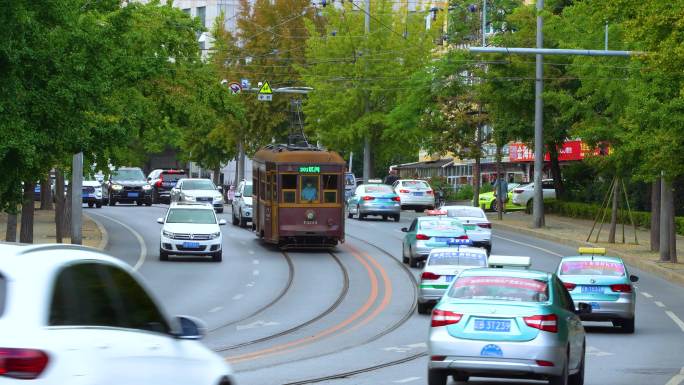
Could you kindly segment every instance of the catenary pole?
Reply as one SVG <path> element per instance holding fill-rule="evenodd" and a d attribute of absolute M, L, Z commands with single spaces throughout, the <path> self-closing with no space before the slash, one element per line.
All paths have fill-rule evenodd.
<path fill-rule="evenodd" d="M 543 90 L 543 54 L 536 54 L 535 94 L 535 119 L 534 142 L 535 146 L 534 151 L 535 155 L 534 168 L 534 187 L 533 210 L 533 228 L 540 228 L 545 225 L 544 214 L 542 182 L 543 162 L 543 100 L 542 96 Z M 537 20 L 536 45 L 538 49 L 543 48 L 543 19 L 541 13 L 543 10 L 543 0 L 537 0 Z"/>
<path fill-rule="evenodd" d="M 83 170 L 83 151 L 73 155 L 72 164 L 71 197 L 71 243 L 80 245 L 82 242 L 82 192 Z"/>
<path fill-rule="evenodd" d="M 363 177 L 364 183 L 368 183 L 368 180 L 372 177 L 371 162 L 371 150 L 372 152 L 371 143 L 370 132 L 368 132 L 364 138 L 363 166 Z M 370 32 L 370 0 L 365 0 L 365 34 L 367 35 L 367 39 Z M 365 108 L 366 113 L 370 112 L 369 111 L 369 101 L 368 99 L 369 95 L 366 95 Z"/>

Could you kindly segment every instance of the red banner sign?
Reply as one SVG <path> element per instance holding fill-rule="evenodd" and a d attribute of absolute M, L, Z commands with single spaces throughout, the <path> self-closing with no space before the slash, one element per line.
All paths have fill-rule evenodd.
<path fill-rule="evenodd" d="M 601 148 L 595 149 L 590 148 L 580 140 L 571 140 L 565 142 L 561 148 L 559 148 L 559 161 L 573 161 L 582 160 L 588 154 L 599 155 L 603 155 L 603 152 Z M 525 162 L 534 161 L 535 158 L 533 149 L 528 148 L 524 143 L 509 143 L 509 158 L 511 162 Z M 544 161 L 550 161 L 550 156 L 548 152 L 545 152 Z"/>

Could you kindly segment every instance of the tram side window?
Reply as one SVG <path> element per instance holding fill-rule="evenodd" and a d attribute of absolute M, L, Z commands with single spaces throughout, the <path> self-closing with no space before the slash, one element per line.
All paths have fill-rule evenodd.
<path fill-rule="evenodd" d="M 296 203 L 297 179 L 297 174 L 282 174 L 281 177 L 282 203 Z"/>
<path fill-rule="evenodd" d="M 259 186 L 260 192 L 259 190 L 260 196 L 259 194 L 261 200 L 267 199 L 265 195 L 266 189 L 266 177 L 261 171 L 259 174 L 259 178 L 260 182 Z"/>
<path fill-rule="evenodd" d="M 275 174 L 271 174 L 269 178 L 270 182 L 271 192 L 270 194 L 273 201 L 277 201 L 277 191 L 276 176 Z"/>
<path fill-rule="evenodd" d="M 338 175 L 323 175 L 323 193 L 324 203 L 337 203 L 338 181 Z"/>
<path fill-rule="evenodd" d="M 265 198 L 267 201 L 271 201 L 272 197 L 271 192 L 272 190 L 271 185 L 271 181 L 272 179 L 270 174 L 267 174 L 265 177 L 266 181 L 265 192 Z"/>
<path fill-rule="evenodd" d="M 317 176 L 301 175 L 300 192 L 300 202 L 317 202 L 319 199 L 319 177 Z"/>

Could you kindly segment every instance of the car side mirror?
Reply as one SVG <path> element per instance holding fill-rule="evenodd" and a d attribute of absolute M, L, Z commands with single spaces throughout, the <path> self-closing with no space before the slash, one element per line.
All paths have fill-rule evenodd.
<path fill-rule="evenodd" d="M 187 316 L 178 316 L 175 318 L 176 324 L 176 331 L 172 334 L 180 339 L 197 340 L 201 339 L 205 336 L 206 332 L 206 327 L 204 323 L 200 320 L 196 318 Z"/>
<path fill-rule="evenodd" d="M 408 232 L 408 228 L 405 227 L 400 229 L 402 230 L 400 231 L 404 232 Z"/>
<path fill-rule="evenodd" d="M 239 198 L 243 195 L 240 193 L 235 193 L 234 196 L 235 198 Z"/>
<path fill-rule="evenodd" d="M 157 223 L 162 224 L 164 223 L 164 218 L 160 217 L 158 218 L 157 219 Z"/>
<path fill-rule="evenodd" d="M 592 313 L 592 307 L 589 303 L 579 302 L 577 306 L 575 313 L 579 315 L 588 314 Z"/>
<path fill-rule="evenodd" d="M 630 278 L 630 281 L 634 283 L 639 281 L 639 277 L 635 275 L 630 275 L 629 280 Z"/>
<path fill-rule="evenodd" d="M 224 225 L 228 224 L 227 223 L 225 219 L 220 219 L 218 224 L 221 226 Z"/>
<path fill-rule="evenodd" d="M 223 187 L 221 186 L 217 186 L 216 190 L 220 192 L 223 192 Z"/>

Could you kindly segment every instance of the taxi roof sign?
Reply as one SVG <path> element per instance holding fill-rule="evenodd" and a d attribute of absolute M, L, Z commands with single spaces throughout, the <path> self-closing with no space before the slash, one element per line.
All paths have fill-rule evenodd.
<path fill-rule="evenodd" d="M 427 210 L 426 212 L 427 216 L 440 216 L 447 215 L 447 211 L 441 210 Z"/>
<path fill-rule="evenodd" d="M 605 255 L 606 253 L 606 249 L 602 247 L 579 247 L 578 252 L 581 255 Z"/>
<path fill-rule="evenodd" d="M 259 94 L 272 94 L 273 92 L 268 81 L 265 81 L 259 90 Z"/>
<path fill-rule="evenodd" d="M 488 259 L 488 266 L 491 268 L 514 268 L 529 269 L 531 265 L 531 258 L 524 256 L 514 256 L 494 255 L 490 255 Z"/>
<path fill-rule="evenodd" d="M 368 179 L 368 182 L 366 183 L 372 184 L 370 183 L 374 183 L 381 184 L 382 182 L 382 180 L 380 179 Z"/>

